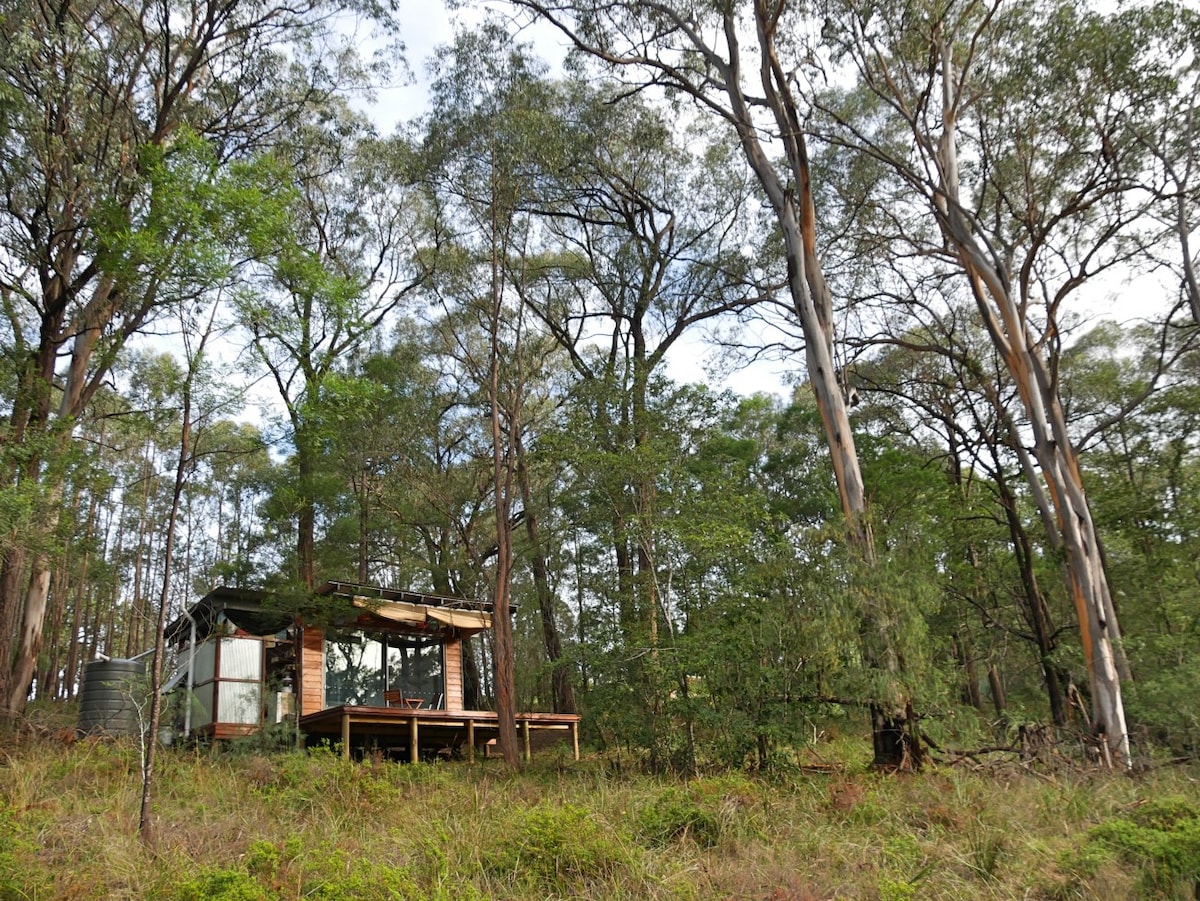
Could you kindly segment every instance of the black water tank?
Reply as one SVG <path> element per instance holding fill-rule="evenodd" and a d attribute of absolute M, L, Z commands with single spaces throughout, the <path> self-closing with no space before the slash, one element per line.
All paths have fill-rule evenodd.
<path fill-rule="evenodd" d="M 111 659 L 88 662 L 85 667 L 79 699 L 78 729 L 82 733 L 124 735 L 139 735 L 142 717 L 149 714 L 146 698 L 148 691 L 145 678 L 145 663 L 139 660 Z M 144 710 L 139 716 L 139 707 Z"/>

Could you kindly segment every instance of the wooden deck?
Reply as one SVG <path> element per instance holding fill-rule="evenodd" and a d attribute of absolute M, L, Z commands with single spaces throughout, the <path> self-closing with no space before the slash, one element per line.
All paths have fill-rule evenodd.
<path fill-rule="evenodd" d="M 464 750 L 471 761 L 477 749 L 498 736 L 498 715 L 493 711 L 458 711 L 343 705 L 326 709 L 301 717 L 299 726 L 306 735 L 340 739 L 343 755 L 349 757 L 352 746 L 365 747 L 372 742 L 377 747 L 407 749 L 410 761 L 418 761 L 422 748 Z M 530 758 L 533 748 L 570 738 L 575 760 L 579 759 L 579 715 L 544 713 L 517 713 L 516 718 L 526 761 Z"/>

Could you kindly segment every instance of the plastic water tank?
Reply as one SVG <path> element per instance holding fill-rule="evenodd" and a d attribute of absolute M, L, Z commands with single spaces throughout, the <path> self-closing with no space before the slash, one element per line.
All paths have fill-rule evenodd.
<path fill-rule="evenodd" d="M 135 735 L 139 733 L 143 715 L 148 715 L 145 702 L 147 692 L 145 663 L 139 660 L 109 659 L 88 662 L 85 666 L 79 699 L 78 728 L 81 733 L 124 735 Z M 143 714 L 139 714 L 139 706 L 143 708 Z"/>

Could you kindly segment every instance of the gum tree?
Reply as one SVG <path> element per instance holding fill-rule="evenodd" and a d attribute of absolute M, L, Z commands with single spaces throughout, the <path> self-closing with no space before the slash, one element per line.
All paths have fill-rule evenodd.
<path fill-rule="evenodd" d="M 433 84 L 437 116 L 430 121 L 425 141 L 431 204 L 437 210 L 439 234 L 445 234 L 433 291 L 445 314 L 435 328 L 455 369 L 473 386 L 484 423 L 480 457 L 486 457 L 495 529 L 468 546 L 476 567 L 487 574 L 493 598 L 493 670 L 500 748 L 509 767 L 521 765 L 516 726 L 515 667 L 512 593 L 516 564 L 514 538 L 520 501 L 517 457 L 520 434 L 525 427 L 525 404 L 546 357 L 545 345 L 530 327 L 518 294 L 540 275 L 542 249 L 537 226 L 525 206 L 536 182 L 535 148 L 541 140 L 554 141 L 538 129 L 543 87 L 530 60 L 492 25 L 462 35 L 444 51 L 445 73 Z"/>
<path fill-rule="evenodd" d="M 4 537 L 0 570 L 0 710 L 9 716 L 22 712 L 41 641 L 62 489 L 62 452 L 72 441 L 74 423 L 103 384 L 122 345 L 156 319 L 164 302 L 181 299 L 194 288 L 206 252 L 220 245 L 210 211 L 196 210 L 208 173 L 188 162 L 189 132 L 210 148 L 219 167 L 247 157 L 321 104 L 348 70 L 334 66 L 306 67 L 305 42 L 323 35 L 336 45 L 326 19 L 337 3 L 313 0 L 283 6 L 235 0 L 130 5 L 102 0 L 5 3 L 0 6 L 0 292 L 5 324 L 0 346 L 12 369 L 14 390 L 7 405 L 0 468 L 5 492 L 22 512 Z M 189 176 L 199 176 L 180 204 L 179 182 Z"/>
<path fill-rule="evenodd" d="M 833 296 L 823 270 L 809 115 L 814 93 L 807 69 L 815 27 L 801 8 L 782 0 L 751 0 L 745 3 L 701 4 L 671 0 L 620 0 L 614 4 L 597 0 L 514 0 L 519 5 L 561 30 L 579 51 L 597 60 L 630 92 L 661 89 L 692 101 L 688 111 L 715 117 L 731 129 L 762 190 L 779 232 L 785 256 L 786 295 L 803 335 L 807 379 L 814 396 L 833 469 L 850 544 L 868 566 L 875 557 L 865 489 L 844 391 L 833 355 L 839 325 Z M 920 757 L 911 706 L 901 685 L 901 666 L 884 622 L 874 622 L 869 614 L 864 616 L 865 645 L 882 647 L 875 662 L 890 683 L 873 699 L 872 716 L 876 764 L 905 767 Z"/>
<path fill-rule="evenodd" d="M 285 502 L 296 521 L 295 578 L 309 589 L 317 583 L 315 547 L 321 476 L 319 469 L 323 393 L 326 383 L 349 363 L 352 354 L 368 345 L 376 331 L 394 320 L 398 308 L 428 279 L 428 257 L 422 255 L 423 221 L 408 189 L 411 154 L 403 137 L 376 138 L 361 118 L 339 103 L 324 119 L 296 129 L 275 154 L 278 194 L 288 200 L 269 230 L 256 237 L 255 254 L 260 260 L 249 288 L 239 293 L 235 313 L 248 338 L 254 361 L 268 373 L 282 403 L 293 448 L 291 481 Z"/>
<path fill-rule="evenodd" d="M 1107 16 L 1056 3 L 1017 6 L 972 1 L 893 7 L 853 3 L 828 3 L 824 39 L 857 76 L 859 88 L 822 99 L 830 139 L 850 153 L 862 153 L 883 164 L 905 201 L 896 216 L 905 220 L 897 246 L 934 268 L 957 273 L 958 287 L 971 299 L 1020 399 L 1013 444 L 1052 548 L 1062 556 L 1064 576 L 1079 621 L 1091 688 L 1093 728 L 1105 753 L 1127 768 L 1132 760 L 1122 700 L 1120 634 L 1095 526 L 1084 485 L 1078 448 L 1065 410 L 1060 365 L 1067 309 L 1082 287 L 1137 260 L 1152 194 L 1142 189 L 1148 162 L 1138 132 L 1175 87 L 1171 61 L 1158 51 L 1159 12 L 1132 9 Z"/>

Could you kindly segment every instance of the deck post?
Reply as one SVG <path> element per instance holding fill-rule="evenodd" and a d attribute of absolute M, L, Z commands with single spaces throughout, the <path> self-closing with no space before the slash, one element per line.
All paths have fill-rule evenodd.
<path fill-rule="evenodd" d="M 530 722 L 527 717 L 523 723 L 524 757 L 525 762 L 529 763 L 531 760 Z"/>
<path fill-rule="evenodd" d="M 580 759 L 579 732 L 579 723 L 577 721 L 571 723 L 571 729 L 574 755 L 574 759 L 577 763 Z"/>
<path fill-rule="evenodd" d="M 473 718 L 467 718 L 467 731 L 468 763 L 474 763 L 475 759 L 475 722 Z"/>
<path fill-rule="evenodd" d="M 419 758 L 418 741 L 418 726 L 417 717 L 414 713 L 410 718 L 410 762 L 417 763 Z"/>
<path fill-rule="evenodd" d="M 346 759 L 350 759 L 350 713 L 343 711 L 341 719 L 341 730 L 342 756 Z"/>

